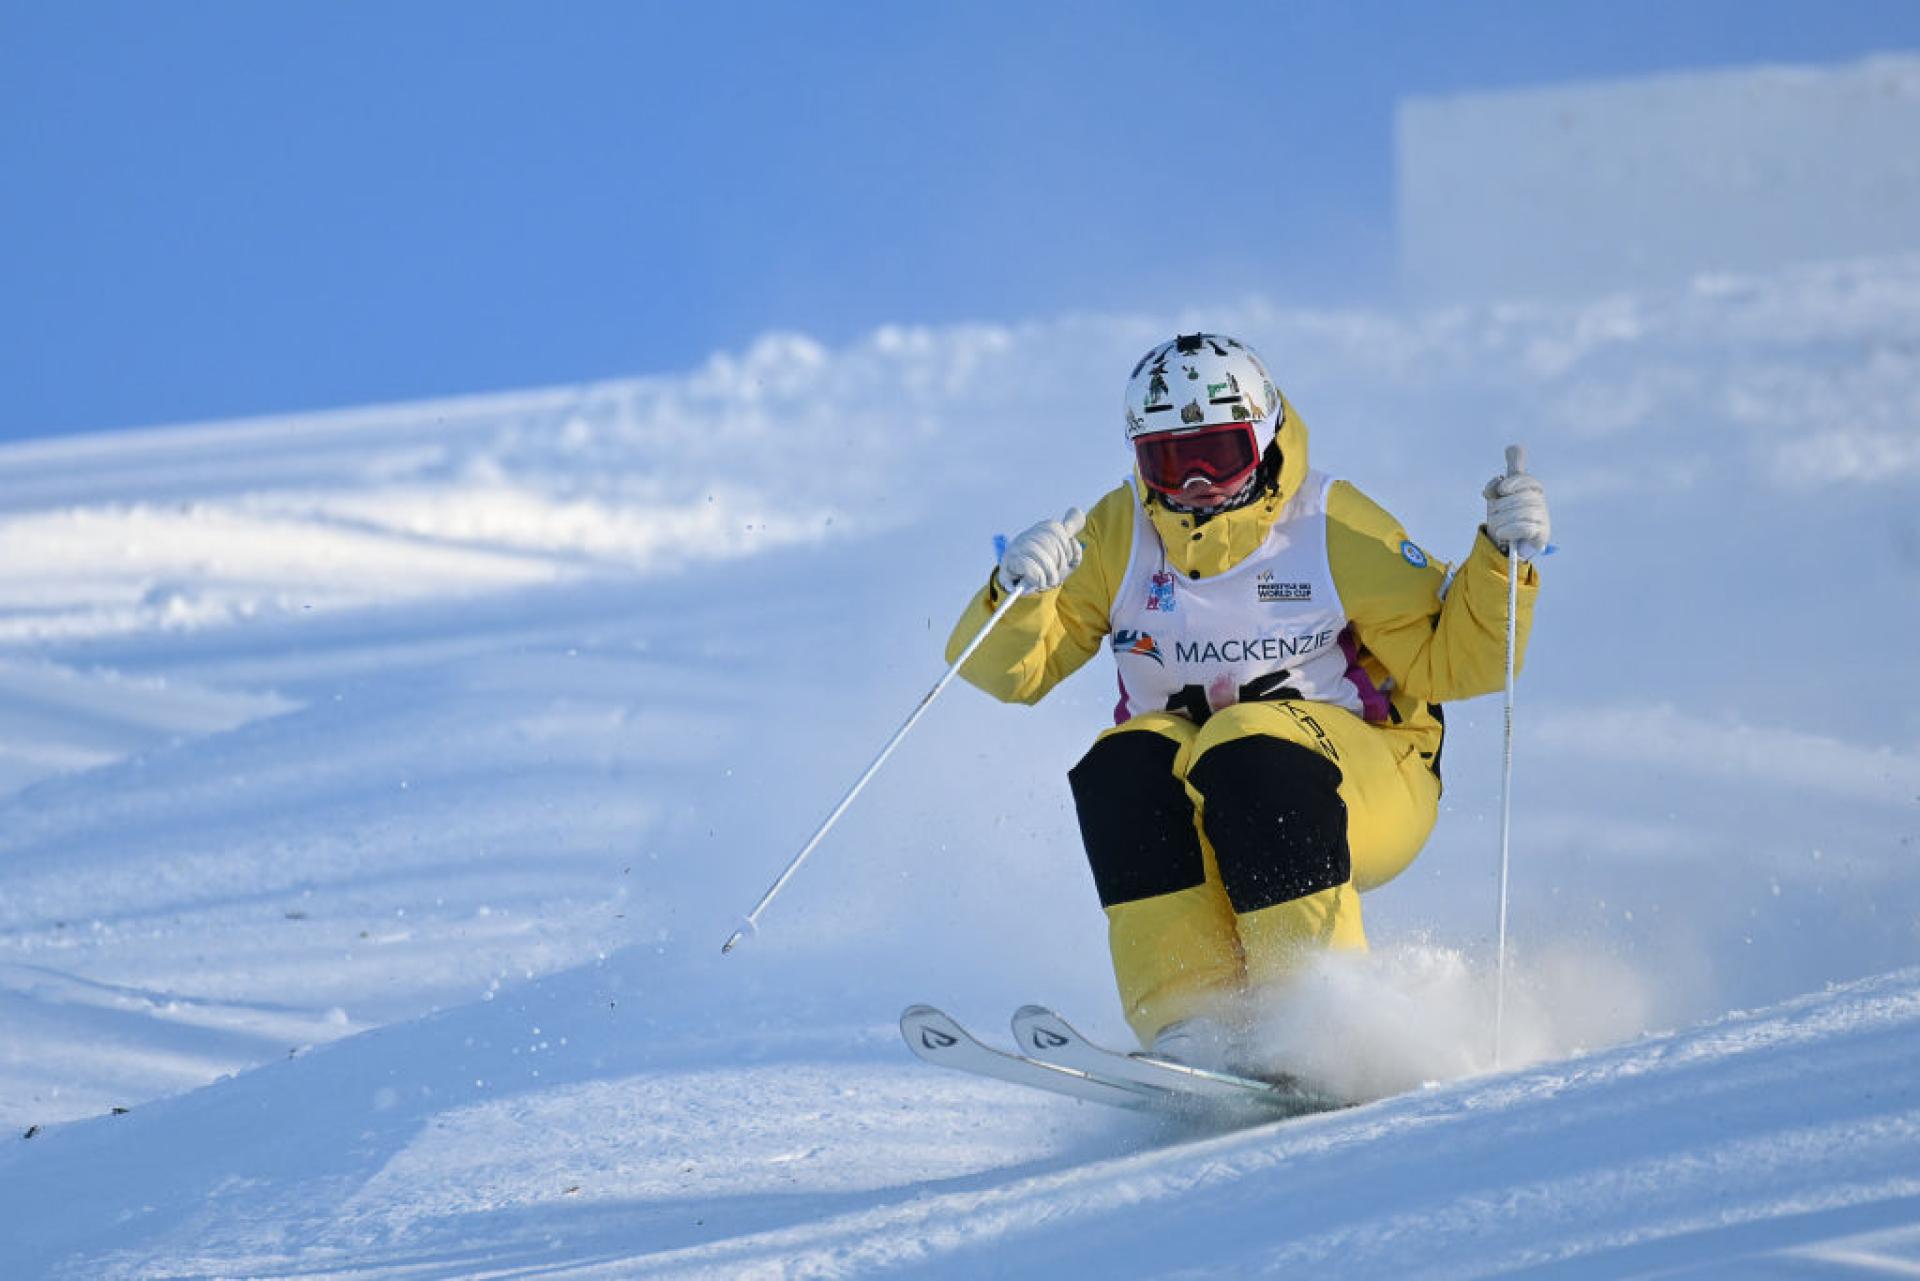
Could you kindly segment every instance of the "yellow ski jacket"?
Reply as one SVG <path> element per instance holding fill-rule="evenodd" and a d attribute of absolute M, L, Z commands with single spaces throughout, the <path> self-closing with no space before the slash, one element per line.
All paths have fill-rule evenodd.
<path fill-rule="evenodd" d="M 1328 496 L 1327 535 L 1330 569 L 1369 676 L 1388 697 L 1392 714 L 1383 731 L 1401 733 L 1438 773 L 1444 728 L 1439 704 L 1500 690 L 1504 685 L 1507 560 L 1483 530 L 1449 583 L 1450 566 L 1429 556 L 1410 539 L 1400 523 L 1349 482 L 1337 481 Z M 1195 579 L 1224 573 L 1259 548 L 1308 471 L 1307 431 L 1285 397 L 1278 440 L 1283 461 L 1275 491 L 1246 506 L 1199 520 L 1151 501 L 1139 476 L 1107 493 L 1090 510 L 1080 538 L 1086 550 L 1080 565 L 1057 590 L 1022 597 L 962 669 L 961 677 L 1004 702 L 1035 703 L 1097 653 L 1110 630 L 1111 607 L 1127 568 L 1135 519 L 1146 512 L 1173 568 Z M 947 645 L 947 660 L 952 662 L 997 608 L 1002 594 L 992 574 L 957 622 Z M 1516 662 L 1523 660 L 1539 581 L 1535 566 L 1521 562 Z"/>

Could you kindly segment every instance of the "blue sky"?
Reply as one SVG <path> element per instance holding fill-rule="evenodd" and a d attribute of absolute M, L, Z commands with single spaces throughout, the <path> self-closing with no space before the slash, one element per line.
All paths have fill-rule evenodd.
<path fill-rule="evenodd" d="M 1920 4 L 1721 0 L 1549 3 L 953 4 L 48 3 L 0 3 L 0 439 L 678 370 L 773 328 L 844 342 L 880 324 L 991 321 L 1265 298 L 1317 304 L 1390 299 L 1394 288 L 1392 120 L 1399 97 L 1766 61 L 1819 63 L 1920 46 Z"/>

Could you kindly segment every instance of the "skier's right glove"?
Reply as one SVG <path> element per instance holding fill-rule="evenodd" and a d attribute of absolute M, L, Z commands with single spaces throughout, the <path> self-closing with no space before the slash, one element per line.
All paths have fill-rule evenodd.
<path fill-rule="evenodd" d="M 1076 536 L 1085 521 L 1078 508 L 1072 508 L 1060 519 L 1039 522 L 1012 540 L 1003 554 L 996 575 L 999 588 L 1006 593 L 1023 584 L 1028 593 L 1045 592 L 1058 587 L 1080 563 L 1084 549 Z"/>

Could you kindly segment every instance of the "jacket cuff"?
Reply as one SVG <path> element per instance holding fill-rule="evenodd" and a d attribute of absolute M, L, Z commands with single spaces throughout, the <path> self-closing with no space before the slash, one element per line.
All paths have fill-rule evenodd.
<path fill-rule="evenodd" d="M 1478 528 L 1479 537 L 1476 541 L 1476 552 L 1485 551 L 1491 558 L 1497 575 L 1503 580 L 1507 577 L 1508 553 L 1493 540 L 1486 527 L 1483 523 Z M 1522 559 L 1519 563 L 1519 581 L 1524 588 L 1536 584 L 1538 571 L 1531 560 Z"/>

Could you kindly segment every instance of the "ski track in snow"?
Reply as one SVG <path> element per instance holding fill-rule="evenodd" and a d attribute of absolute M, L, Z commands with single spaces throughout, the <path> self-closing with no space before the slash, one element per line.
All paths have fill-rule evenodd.
<path fill-rule="evenodd" d="M 1916 660 L 1901 638 L 1920 634 L 1920 260 L 1893 259 L 1790 270 L 1572 306 L 1500 306 L 1411 315 L 1281 312 L 882 332 L 843 351 L 782 335 L 678 377 L 0 447 L 0 1121 L 17 1136 L 0 1142 L 0 1276 L 839 1276 L 881 1271 L 943 1275 L 1760 1276 L 1920 1271 L 1915 922 Z M 1314 431 L 1316 464 L 1357 479 L 1439 556 L 1463 552 L 1508 436 L 1524 438 L 1554 497 L 1559 542 L 1521 695 L 1515 896 L 1523 1065 L 1309 1120 L 1211 1136 L 925 1069 L 896 1044 L 892 1013 L 931 998 L 990 1034 L 1016 1004 L 1042 999 L 1110 1041 L 1120 1026 L 1061 774 L 1108 713 L 1110 674 L 1079 678 L 1031 711 L 952 691 L 733 959 L 718 942 L 935 675 L 947 626 L 985 570 L 988 535 L 1099 494 L 1126 465 L 1084 396 L 1168 329 L 1206 321 L 1259 344 Z M 1412 872 L 1368 901 L 1382 965 L 1321 988 L 1293 1020 L 1377 1090 L 1480 1071 L 1499 712 L 1485 700 L 1452 708 L 1442 828 Z M 1844 654 L 1780 608 L 1817 600 Z"/>

